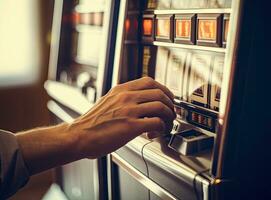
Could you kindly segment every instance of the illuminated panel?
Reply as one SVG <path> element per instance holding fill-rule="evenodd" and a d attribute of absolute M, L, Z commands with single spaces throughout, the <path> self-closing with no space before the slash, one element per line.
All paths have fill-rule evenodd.
<path fill-rule="evenodd" d="M 145 42 L 153 42 L 154 40 L 154 15 L 143 15 L 142 28 L 142 40 Z"/>
<path fill-rule="evenodd" d="M 72 15 L 72 21 L 74 25 L 76 25 L 80 23 L 80 14 L 77 12 L 73 12 Z"/>
<path fill-rule="evenodd" d="M 150 36 L 152 35 L 153 25 L 153 20 L 148 18 L 144 19 L 143 20 L 143 35 L 146 36 Z"/>
<path fill-rule="evenodd" d="M 190 123 L 194 124 L 201 127 L 211 131 L 214 131 L 215 127 L 215 123 L 213 117 L 200 113 L 196 111 L 190 111 L 188 119 Z"/>
<path fill-rule="evenodd" d="M 172 42 L 172 34 L 173 30 L 172 22 L 173 16 L 171 15 L 160 15 L 162 16 L 157 16 L 156 21 L 156 40 L 161 41 L 168 42 Z"/>
<path fill-rule="evenodd" d="M 176 15 L 175 18 L 175 35 L 174 39 L 175 43 L 181 43 L 190 44 L 194 44 L 195 42 L 195 15 Z"/>
<path fill-rule="evenodd" d="M 198 39 L 201 40 L 216 40 L 217 30 L 217 21 L 215 20 L 199 20 L 198 25 Z"/>
<path fill-rule="evenodd" d="M 128 40 L 136 40 L 137 42 L 138 38 L 138 15 L 134 14 L 130 14 L 130 16 L 129 14 L 125 20 L 125 39 Z"/>
<path fill-rule="evenodd" d="M 129 31 L 131 27 L 131 21 L 128 17 L 125 21 L 125 31 L 128 32 L 129 32 Z"/>
<path fill-rule="evenodd" d="M 225 13 L 223 23 L 223 47 L 226 47 L 227 40 L 229 29 L 229 15 L 226 15 Z"/>
<path fill-rule="evenodd" d="M 192 103 L 198 104 L 198 105 L 206 107 L 208 106 L 208 88 L 210 75 L 211 55 L 205 54 L 195 54 L 192 56 L 191 63 L 191 68 L 189 84 L 189 89 L 188 93 L 189 97 L 189 101 Z"/>
<path fill-rule="evenodd" d="M 222 78 L 223 74 L 224 60 L 224 56 L 216 56 L 214 60 L 214 64 L 212 73 L 211 84 L 211 99 L 210 103 L 211 109 L 218 111 L 219 110 L 219 106 L 221 91 Z"/>
<path fill-rule="evenodd" d="M 96 12 L 98 13 L 93 13 L 93 20 L 92 21 L 93 25 L 98 26 L 102 26 L 103 24 L 103 13 L 101 12 Z"/>
<path fill-rule="evenodd" d="M 178 20 L 176 20 L 176 37 L 181 38 L 190 38 L 191 32 L 191 22 L 190 20 L 180 19 Z"/>
<path fill-rule="evenodd" d="M 225 43 L 227 41 L 228 33 L 229 24 L 229 20 L 225 20 L 225 29 L 224 33 Z"/>
<path fill-rule="evenodd" d="M 168 19 L 161 19 L 157 20 L 157 31 L 156 36 L 159 37 L 164 37 L 169 38 L 170 36 L 170 20 Z"/>
<path fill-rule="evenodd" d="M 209 46 L 213 46 L 220 47 L 221 45 L 221 38 L 222 34 L 221 23 L 221 19 L 222 19 L 220 14 L 210 14 L 208 15 L 204 14 L 200 14 L 198 15 L 197 24 L 197 44 L 200 45 Z"/>
<path fill-rule="evenodd" d="M 89 25 L 93 24 L 93 14 L 91 13 L 81 13 L 80 16 L 80 22 L 81 24 L 85 24 Z"/>

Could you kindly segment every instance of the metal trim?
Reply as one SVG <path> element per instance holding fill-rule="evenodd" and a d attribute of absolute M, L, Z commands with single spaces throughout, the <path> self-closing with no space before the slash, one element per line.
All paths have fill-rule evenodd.
<path fill-rule="evenodd" d="M 57 72 L 57 67 L 59 51 L 60 36 L 61 28 L 62 13 L 63 5 L 63 0 L 55 0 L 54 5 L 52 28 L 50 51 L 49 64 L 48 75 L 48 79 L 52 80 L 56 80 Z"/>
<path fill-rule="evenodd" d="M 227 8 L 228 9 L 191 9 L 175 10 L 154 10 L 154 14 L 191 14 L 206 13 L 210 14 L 215 13 L 231 13 L 231 9 Z"/>
<path fill-rule="evenodd" d="M 148 189 L 158 196 L 163 199 L 172 200 L 177 200 L 177 198 L 164 189 L 154 182 L 137 170 L 131 165 L 118 155 L 115 153 L 111 153 L 111 160 L 120 167 L 124 170 L 136 180 Z"/>
<path fill-rule="evenodd" d="M 127 10 L 127 4 L 128 4 L 127 0 L 122 0 L 120 4 L 119 13 L 118 23 L 117 34 L 116 40 L 114 61 L 112 79 L 112 87 L 117 85 L 118 84 L 120 80 L 121 70 L 122 65 L 121 64 L 123 53 L 122 55 L 123 50 L 123 46 L 122 46 L 124 38 L 124 28 L 125 18 Z"/>
<path fill-rule="evenodd" d="M 225 144 L 227 143 L 227 131 L 228 127 L 227 125 L 230 109 L 232 95 L 233 89 L 233 84 L 232 79 L 235 71 L 236 65 L 236 58 L 235 56 L 238 48 L 238 44 L 240 32 L 239 24 L 241 19 L 242 8 L 241 4 L 244 2 L 242 0 L 232 1 L 232 12 L 229 27 L 231 27 L 231 30 L 237 30 L 235 31 L 229 31 L 226 52 L 225 56 L 225 60 L 221 90 L 221 95 L 219 117 L 219 129 L 217 133 L 217 139 L 214 148 L 214 152 L 212 164 L 211 169 L 213 175 L 217 178 L 221 178 L 223 174 L 223 168 L 225 156 L 224 153 Z"/>
<path fill-rule="evenodd" d="M 111 38 L 112 29 L 114 17 L 114 8 L 115 2 L 116 1 L 113 0 L 109 1 L 105 1 L 106 3 L 104 13 L 104 20 L 103 29 L 102 31 L 104 34 L 102 41 L 103 41 L 101 47 L 102 50 L 100 55 L 98 71 L 97 76 L 97 96 L 96 98 L 98 99 L 104 95 L 106 91 L 105 92 L 106 82 L 105 77 L 107 77 L 107 73 L 109 65 L 108 61 L 109 53 L 110 55 L 111 44 L 111 40 L 114 38 Z"/>
<path fill-rule="evenodd" d="M 54 114 L 60 119 L 65 122 L 70 123 L 75 119 L 72 117 L 66 112 L 56 103 L 52 100 L 50 100 L 47 102 L 47 106 L 48 110 Z"/>
<path fill-rule="evenodd" d="M 192 45 L 186 44 L 182 44 L 170 43 L 154 41 L 153 44 L 153 45 L 158 46 L 168 47 L 175 48 L 182 48 L 192 50 L 198 50 L 209 51 L 221 53 L 225 53 L 226 51 L 226 49 L 224 48 L 213 47 L 203 46 Z"/>

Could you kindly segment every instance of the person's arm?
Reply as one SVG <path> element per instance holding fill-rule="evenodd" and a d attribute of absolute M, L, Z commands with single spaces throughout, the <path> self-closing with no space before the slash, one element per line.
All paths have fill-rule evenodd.
<path fill-rule="evenodd" d="M 150 78 L 144 78 L 119 85 L 114 88 L 106 95 L 86 114 L 78 118 L 72 123 L 64 123 L 56 126 L 45 128 L 40 128 L 20 133 L 16 135 L 17 139 L 25 161 L 31 175 L 53 167 L 83 158 L 96 158 L 111 152 L 122 146 L 137 136 L 144 132 L 162 132 L 171 129 L 175 115 L 173 105 L 173 94 L 167 88 Z"/>

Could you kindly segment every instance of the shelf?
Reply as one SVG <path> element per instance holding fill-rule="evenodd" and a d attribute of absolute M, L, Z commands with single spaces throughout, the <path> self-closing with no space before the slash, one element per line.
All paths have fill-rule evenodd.
<path fill-rule="evenodd" d="M 182 48 L 192 50 L 198 50 L 209 51 L 221 53 L 225 53 L 226 51 L 226 49 L 225 48 L 209 47 L 204 46 L 192 45 L 180 44 L 172 43 L 160 42 L 157 41 L 153 42 L 153 45 L 158 46 L 160 46 L 174 48 Z"/>
<path fill-rule="evenodd" d="M 190 9 L 174 10 L 175 9 L 171 10 L 154 10 L 154 14 L 189 14 L 193 13 L 191 14 L 206 13 L 210 14 L 215 13 L 231 13 L 231 9 L 229 8 L 224 8 L 226 9 L 222 8 L 223 9 L 215 8 L 211 9 L 213 8 L 208 9 L 210 8 L 206 9 Z"/>
<path fill-rule="evenodd" d="M 92 25 L 82 24 L 78 24 L 75 26 L 75 30 L 80 33 L 83 32 L 88 32 L 86 33 L 93 32 L 95 34 L 101 34 L 103 29 L 103 26 Z"/>

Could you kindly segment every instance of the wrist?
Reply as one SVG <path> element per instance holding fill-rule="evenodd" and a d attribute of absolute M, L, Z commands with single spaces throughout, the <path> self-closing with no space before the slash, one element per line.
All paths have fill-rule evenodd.
<path fill-rule="evenodd" d="M 83 134 L 81 130 L 75 125 L 77 124 L 69 123 L 66 123 L 62 124 L 62 129 L 64 133 L 64 137 L 63 135 L 64 140 L 67 145 L 67 156 L 71 156 L 69 157 L 72 158 L 73 161 L 85 158 L 83 145 L 84 143 L 82 134 Z"/>

